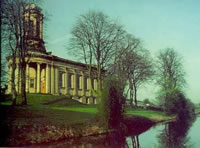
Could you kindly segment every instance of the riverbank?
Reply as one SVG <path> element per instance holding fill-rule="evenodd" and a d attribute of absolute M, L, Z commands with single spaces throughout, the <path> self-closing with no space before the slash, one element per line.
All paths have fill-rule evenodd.
<path fill-rule="evenodd" d="M 37 95 L 29 95 L 29 106 L 20 106 L 12 107 L 9 103 L 11 102 L 7 101 L 1 103 L 0 108 L 0 118 L 1 116 L 0 128 L 1 132 L 0 137 L 1 137 L 0 146 L 22 146 L 43 144 L 61 140 L 63 139 L 76 138 L 86 136 L 96 135 L 109 133 L 115 131 L 102 128 L 97 119 L 96 114 L 97 110 L 95 105 L 83 105 L 78 102 L 66 97 L 60 96 L 53 96 L 47 95 L 42 98 Z M 125 116 L 125 126 L 123 130 L 131 132 L 131 128 L 132 129 L 138 129 L 136 135 L 143 131 L 145 126 L 146 130 L 156 123 L 170 120 L 173 117 L 169 117 L 164 114 L 165 113 L 148 110 L 144 110 L 140 109 L 136 110 L 127 109 Z M 133 130 L 134 133 L 137 130 Z"/>

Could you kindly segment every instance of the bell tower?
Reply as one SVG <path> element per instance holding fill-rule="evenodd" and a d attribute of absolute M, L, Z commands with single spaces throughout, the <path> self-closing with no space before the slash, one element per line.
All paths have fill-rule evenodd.
<path fill-rule="evenodd" d="M 35 52 L 47 53 L 44 45 L 43 36 L 43 14 L 41 12 L 40 8 L 35 5 L 36 4 L 32 4 L 28 6 L 27 6 L 24 13 L 24 32 L 28 47 L 28 50 Z"/>

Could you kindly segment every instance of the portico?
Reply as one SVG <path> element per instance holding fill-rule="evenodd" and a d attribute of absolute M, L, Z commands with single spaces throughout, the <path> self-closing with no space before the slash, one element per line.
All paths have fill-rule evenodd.
<path fill-rule="evenodd" d="M 84 64 L 71 61 L 71 64 L 69 60 L 65 61 L 65 60 L 58 57 L 54 57 L 55 61 L 50 60 L 46 58 L 48 57 L 52 57 L 52 54 L 51 56 L 47 55 L 44 55 L 40 57 L 32 57 L 29 63 L 27 63 L 26 68 L 26 92 L 29 93 L 36 93 L 51 94 L 66 95 L 71 96 L 71 97 L 84 103 L 94 103 L 94 100 L 92 96 L 91 89 L 92 89 L 90 81 L 88 74 L 87 69 Z M 16 73 L 17 78 L 18 78 L 16 82 L 16 89 L 19 94 L 21 89 L 20 85 L 19 68 L 19 64 L 17 64 Z M 95 91 L 97 87 L 97 82 L 95 78 L 94 80 L 92 80 Z M 13 67 L 9 66 L 9 71 L 11 71 Z M 9 89 L 11 92 L 11 85 L 9 85 Z"/>

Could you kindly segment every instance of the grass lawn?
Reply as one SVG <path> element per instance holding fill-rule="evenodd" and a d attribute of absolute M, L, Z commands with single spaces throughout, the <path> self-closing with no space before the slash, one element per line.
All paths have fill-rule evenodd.
<path fill-rule="evenodd" d="M 38 94 L 28 94 L 27 97 L 28 105 L 26 106 L 20 106 L 12 107 L 11 104 L 11 100 L 3 101 L 5 102 L 0 102 L 0 118 L 2 124 L 23 125 L 39 124 L 42 125 L 53 125 L 66 126 L 77 123 L 83 123 L 94 118 L 94 114 L 91 114 L 92 110 L 89 112 L 86 105 L 84 105 L 80 103 L 65 96 L 44 95 Z M 80 111 L 74 111 L 72 108 L 76 109 L 74 110 L 80 109 Z M 20 102 L 20 98 L 19 97 L 18 102 Z M 70 107 L 68 110 L 68 106 Z"/>
<path fill-rule="evenodd" d="M 69 111 L 76 112 L 85 113 L 96 114 L 97 112 L 97 108 L 96 107 L 92 107 L 78 106 L 69 106 L 67 107 L 50 107 L 48 108 L 58 110 Z"/>
<path fill-rule="evenodd" d="M 97 112 L 97 108 L 96 105 L 88 105 L 82 104 L 77 101 L 72 99 L 65 96 L 48 95 L 40 94 L 27 94 L 27 96 L 28 106 L 22 107 L 15 107 L 14 110 L 15 114 L 13 117 L 11 112 L 8 117 L 12 118 L 16 117 L 20 117 L 20 120 L 26 120 L 26 117 L 29 116 L 31 121 L 35 120 L 36 124 L 38 119 L 39 122 L 50 123 L 57 123 L 67 124 L 78 123 L 82 121 L 85 122 L 85 121 L 93 118 Z M 127 116 L 143 117 L 147 118 L 151 120 L 158 121 L 168 120 L 172 118 L 171 117 L 162 112 L 149 110 L 141 109 L 137 109 L 127 108 L 125 114 Z M 11 101 L 6 101 L 4 102 L 0 102 L 0 105 L 6 106 L 10 106 L 11 109 Z M 29 121 L 28 119 L 27 122 Z"/>
<path fill-rule="evenodd" d="M 151 110 L 139 109 L 127 109 L 125 114 L 128 116 L 139 116 L 147 118 L 154 121 L 160 121 L 169 120 L 175 117 L 173 116 L 169 116 L 167 115 L 163 112 L 155 111 Z"/>

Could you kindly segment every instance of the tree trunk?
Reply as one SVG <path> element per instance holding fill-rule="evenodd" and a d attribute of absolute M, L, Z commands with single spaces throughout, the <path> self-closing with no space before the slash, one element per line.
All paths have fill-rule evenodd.
<path fill-rule="evenodd" d="M 135 85 L 134 86 L 134 96 L 135 102 L 135 106 L 137 106 L 137 89 Z"/>
<path fill-rule="evenodd" d="M 16 105 L 17 92 L 16 91 L 15 84 L 15 80 L 16 76 L 15 78 L 16 63 L 13 62 L 15 61 L 14 59 L 11 65 L 12 66 L 11 77 L 11 86 L 12 100 L 12 105 Z"/>
<path fill-rule="evenodd" d="M 26 64 L 22 64 L 21 75 L 21 87 L 22 101 L 22 105 L 27 105 L 26 89 Z"/>
<path fill-rule="evenodd" d="M 133 87 L 131 81 L 132 80 L 129 80 L 129 84 L 130 94 L 130 105 L 133 106 Z"/>
<path fill-rule="evenodd" d="M 130 105 L 133 106 L 133 90 L 134 89 L 130 88 Z"/>
<path fill-rule="evenodd" d="M 98 84 L 98 88 L 97 89 L 99 93 L 102 89 L 102 85 L 101 74 L 101 69 L 99 65 L 98 68 L 98 79 L 97 77 Z"/>

